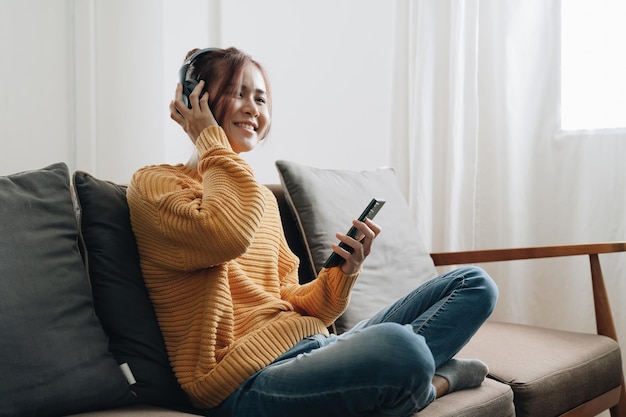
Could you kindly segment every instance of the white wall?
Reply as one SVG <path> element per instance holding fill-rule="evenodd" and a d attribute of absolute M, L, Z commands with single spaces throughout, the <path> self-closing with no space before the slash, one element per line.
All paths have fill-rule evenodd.
<path fill-rule="evenodd" d="M 60 1 L 13 1 L 1 0 L 0 5 L 0 48 L 2 55 L 0 69 L 0 172 L 7 173 L 23 169 L 37 167 L 42 163 L 73 159 L 74 151 L 72 128 L 73 111 L 72 88 L 68 74 L 71 70 L 72 43 L 69 31 L 72 21 L 68 4 Z"/>
<path fill-rule="evenodd" d="M 365 169 L 387 164 L 387 144 L 389 137 L 394 2 L 370 0 L 323 0 L 296 2 L 285 0 L 229 0 L 0 0 L 0 45 L 2 52 L 0 126 L 0 175 L 35 168 L 57 161 L 66 161 L 71 169 L 81 169 L 107 179 L 125 183 L 135 169 L 147 164 L 184 162 L 191 148 L 188 139 L 169 118 L 168 104 L 173 95 L 178 67 L 189 48 L 212 46 L 238 46 L 266 66 L 272 83 L 274 103 L 273 130 L 265 143 L 246 156 L 262 182 L 278 182 L 274 164 L 275 159 L 290 159 L 317 166 Z"/>
<path fill-rule="evenodd" d="M 387 164 L 387 145 L 390 129 L 392 50 L 394 3 L 385 1 L 280 1 L 260 2 L 251 0 L 242 14 L 241 2 L 223 2 L 223 22 L 239 21 L 239 25 L 223 25 L 223 46 L 238 45 L 254 54 L 267 68 L 271 77 L 274 96 L 274 119 L 269 141 L 251 154 L 249 158 L 260 178 L 271 178 L 267 169 L 275 159 L 291 159 L 316 166 L 343 167 L 354 169 L 365 169 Z M 257 36 L 240 30 L 243 25 L 256 28 Z"/>

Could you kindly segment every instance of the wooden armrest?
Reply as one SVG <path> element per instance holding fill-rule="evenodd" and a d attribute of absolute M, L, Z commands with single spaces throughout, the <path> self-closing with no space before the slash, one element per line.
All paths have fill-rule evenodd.
<path fill-rule="evenodd" d="M 436 266 L 504 261 L 558 257 L 582 255 L 590 255 L 626 251 L 626 242 L 611 242 L 607 243 L 580 244 L 570 245 L 546 246 L 504 249 L 495 249 L 449 252 L 431 253 L 431 256 Z"/>

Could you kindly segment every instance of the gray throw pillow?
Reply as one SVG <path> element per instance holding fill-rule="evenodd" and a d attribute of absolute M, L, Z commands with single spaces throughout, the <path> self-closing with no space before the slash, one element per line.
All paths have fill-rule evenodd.
<path fill-rule="evenodd" d="M 374 244 L 371 254 L 365 261 L 361 274 L 353 290 L 349 308 L 336 323 L 337 331 L 341 333 L 360 321 L 371 316 L 437 274 L 431 257 L 418 237 L 405 200 L 399 189 L 394 171 L 390 167 L 366 171 L 335 170 L 315 168 L 289 161 L 279 160 L 276 164 L 287 198 L 301 229 L 311 262 L 318 273 L 331 251 L 331 244 L 336 243 L 335 232 L 346 233 L 352 220 L 359 215 L 372 198 L 385 199 L 386 203 L 374 220 L 383 229 Z"/>
<path fill-rule="evenodd" d="M 78 232 L 70 188 L 68 167 L 60 163 L 42 169 L 0 177 L 0 304 L 0 414 L 7 416 L 56 416 L 135 403 L 129 385 L 109 351 L 106 336 L 95 313 L 87 277 L 78 246 Z"/>

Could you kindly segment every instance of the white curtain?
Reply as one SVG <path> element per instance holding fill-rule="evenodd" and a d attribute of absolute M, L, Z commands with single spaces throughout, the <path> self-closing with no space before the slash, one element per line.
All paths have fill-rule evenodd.
<path fill-rule="evenodd" d="M 626 240 L 626 137 L 624 133 L 603 138 L 589 134 L 584 137 L 563 137 L 559 134 L 560 78 L 560 1 L 532 0 L 407 0 L 397 2 L 396 63 L 393 93 L 391 158 L 423 239 L 432 251 L 462 250 Z M 588 261 L 585 257 L 483 265 L 498 283 L 502 295 L 493 318 L 580 331 L 595 331 Z M 622 348 L 626 339 L 626 253 L 600 256 Z"/>
<path fill-rule="evenodd" d="M 477 167 L 478 115 L 477 53 L 478 31 L 478 1 L 472 1 L 409 1 L 399 4 L 399 21 L 403 26 L 397 40 L 399 67 L 395 95 L 402 100 L 393 100 L 399 107 L 391 113 L 398 119 L 391 125 L 398 130 L 392 133 L 392 165 L 397 168 L 410 205 L 418 213 L 416 220 L 429 247 L 473 247 Z"/>

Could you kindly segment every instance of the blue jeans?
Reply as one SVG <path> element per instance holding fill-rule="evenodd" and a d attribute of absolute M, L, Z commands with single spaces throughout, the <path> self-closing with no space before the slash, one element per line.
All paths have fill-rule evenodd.
<path fill-rule="evenodd" d="M 306 338 L 265 368 L 253 375 L 219 406 L 207 411 L 210 417 L 260 417 L 357 416 L 375 414 L 409 416 L 425 407 L 436 398 L 432 380 L 436 369 L 450 359 L 465 345 L 494 309 L 498 294 L 496 285 L 482 269 L 475 267 L 464 267 L 439 276 L 429 281 L 371 318 L 363 321 L 345 333 L 328 337 L 321 335 Z"/>

